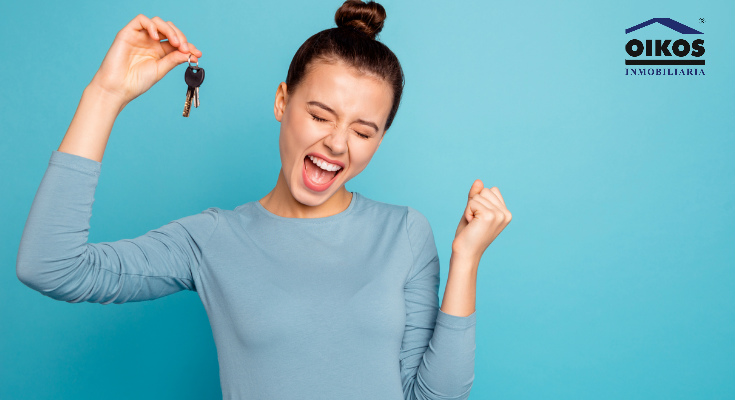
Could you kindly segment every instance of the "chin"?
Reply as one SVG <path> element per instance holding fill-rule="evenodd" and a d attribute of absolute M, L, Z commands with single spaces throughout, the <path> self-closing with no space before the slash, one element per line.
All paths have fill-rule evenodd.
<path fill-rule="evenodd" d="M 291 189 L 291 193 L 294 199 L 300 203 L 307 206 L 318 206 L 324 203 L 329 197 L 326 193 L 319 194 L 310 192 L 306 189 L 298 185 L 296 187 Z"/>

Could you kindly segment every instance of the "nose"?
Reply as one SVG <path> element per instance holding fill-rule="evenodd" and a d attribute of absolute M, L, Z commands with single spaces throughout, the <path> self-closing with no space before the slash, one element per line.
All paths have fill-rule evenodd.
<path fill-rule="evenodd" d="M 347 144 L 348 132 L 347 128 L 338 128 L 333 129 L 329 135 L 324 138 L 324 144 L 331 150 L 332 154 L 338 155 L 347 152 Z"/>

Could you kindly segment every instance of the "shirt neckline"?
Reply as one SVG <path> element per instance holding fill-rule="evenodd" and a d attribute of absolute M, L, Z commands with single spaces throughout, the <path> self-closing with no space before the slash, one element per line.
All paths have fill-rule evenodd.
<path fill-rule="evenodd" d="M 330 222 L 344 218 L 352 213 L 361 196 L 357 191 L 352 191 L 353 196 L 350 203 L 346 209 L 336 214 L 324 217 L 312 218 L 295 218 L 279 216 L 265 209 L 258 200 L 254 201 L 256 209 L 260 210 L 262 214 L 275 219 L 288 222 L 312 224 L 325 223 Z"/>

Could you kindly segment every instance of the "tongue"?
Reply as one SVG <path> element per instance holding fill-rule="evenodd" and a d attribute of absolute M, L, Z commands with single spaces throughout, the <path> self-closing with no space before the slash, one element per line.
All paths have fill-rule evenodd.
<path fill-rule="evenodd" d="M 324 170 L 312 162 L 310 158 L 306 156 L 305 161 L 307 176 L 314 182 L 320 185 L 328 182 L 336 175 L 337 171 L 328 171 Z"/>

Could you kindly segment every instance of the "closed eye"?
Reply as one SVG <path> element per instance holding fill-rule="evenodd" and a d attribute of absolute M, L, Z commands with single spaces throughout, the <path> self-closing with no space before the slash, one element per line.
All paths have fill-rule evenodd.
<path fill-rule="evenodd" d="M 311 114 L 313 120 L 320 122 L 327 122 L 327 120 L 316 116 L 317 115 Z M 356 131 L 355 131 L 361 138 L 365 139 L 369 139 L 370 137 L 370 136 L 362 134 Z"/>
<path fill-rule="evenodd" d="M 325 122 L 328 120 L 320 118 L 315 115 L 311 114 L 313 119 L 320 122 Z"/>

